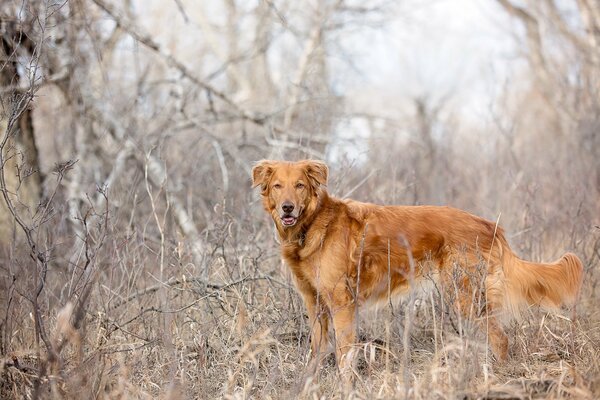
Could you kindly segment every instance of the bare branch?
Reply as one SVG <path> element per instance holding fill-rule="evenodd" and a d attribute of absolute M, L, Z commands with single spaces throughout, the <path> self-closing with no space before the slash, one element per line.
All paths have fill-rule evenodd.
<path fill-rule="evenodd" d="M 311 58 L 315 51 L 319 46 L 321 42 L 322 32 L 322 27 L 317 23 L 312 29 L 301 56 L 295 76 L 292 82 L 291 90 L 288 101 L 287 100 L 288 107 L 285 112 L 283 126 L 282 128 L 285 133 L 291 126 L 292 118 L 296 109 L 295 105 L 297 104 L 299 99 L 301 86 L 306 76 L 310 64 Z"/>
<path fill-rule="evenodd" d="M 252 122 L 258 125 L 264 125 L 266 116 L 244 109 L 238 104 L 223 92 L 193 74 L 182 62 L 178 60 L 172 55 L 168 54 L 161 49 L 159 44 L 148 34 L 144 32 L 125 16 L 121 16 L 113 7 L 113 6 L 102 0 L 93 0 L 97 5 L 113 18 L 118 25 L 134 39 L 163 58 L 168 65 L 178 70 L 184 76 L 199 87 L 211 93 L 228 105 L 239 115 L 244 119 Z"/>
<path fill-rule="evenodd" d="M 202 265 L 204 252 L 204 248 L 199 233 L 192 219 L 187 212 L 183 203 L 171 192 L 167 186 L 165 188 L 167 200 L 171 207 L 177 223 L 181 230 L 186 236 L 190 242 L 193 257 L 195 262 L 198 266 Z M 138 147 L 134 141 L 126 135 L 125 130 L 119 122 L 109 113 L 98 107 L 94 104 L 90 104 L 89 115 L 98 122 L 107 127 L 113 139 L 124 151 L 121 157 L 125 157 L 129 152 Z M 162 161 L 152 154 L 144 155 L 140 152 L 133 152 L 137 159 L 142 170 L 147 170 L 148 178 L 153 185 L 160 187 L 164 185 L 167 180 L 167 174 Z"/>
<path fill-rule="evenodd" d="M 525 27 L 528 47 L 530 52 L 530 56 L 529 60 L 536 72 L 540 75 L 540 79 L 545 87 L 550 81 L 547 63 L 544 55 L 544 51 L 540 33 L 538 20 L 524 8 L 515 5 L 509 0 L 496 0 L 509 14 L 517 18 L 523 23 Z"/>

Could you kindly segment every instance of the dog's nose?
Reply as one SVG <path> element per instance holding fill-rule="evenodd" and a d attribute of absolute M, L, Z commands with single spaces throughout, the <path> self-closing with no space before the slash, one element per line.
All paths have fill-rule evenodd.
<path fill-rule="evenodd" d="M 284 213 L 291 213 L 294 209 L 294 205 L 290 202 L 284 202 L 281 207 Z"/>

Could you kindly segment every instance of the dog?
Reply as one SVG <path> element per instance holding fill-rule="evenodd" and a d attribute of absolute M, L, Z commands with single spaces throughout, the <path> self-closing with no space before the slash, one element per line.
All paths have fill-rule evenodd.
<path fill-rule="evenodd" d="M 479 323 L 487 334 L 491 349 L 497 360 L 507 360 L 509 345 L 502 323 L 504 315 L 517 316 L 524 306 L 537 305 L 547 308 L 555 308 L 576 302 L 582 283 L 583 264 L 575 254 L 566 253 L 559 260 L 548 264 L 529 262 L 519 258 L 511 251 L 502 229 L 495 223 L 454 208 L 438 206 L 384 206 L 332 197 L 326 190 L 329 171 L 325 162 L 310 160 L 294 162 L 261 160 L 252 169 L 252 187 L 260 186 L 263 207 L 273 220 L 280 239 L 282 256 L 291 270 L 297 288 L 303 299 L 309 319 L 312 357 L 320 353 L 329 342 L 328 333 L 332 325 L 337 364 L 342 368 L 349 366 L 352 358 L 350 350 L 355 346 L 357 309 L 365 303 L 389 301 L 391 296 L 406 294 L 420 282 L 431 279 L 442 292 L 452 294 L 449 298 L 457 311 Z M 473 308 L 479 309 L 474 319 Z"/>

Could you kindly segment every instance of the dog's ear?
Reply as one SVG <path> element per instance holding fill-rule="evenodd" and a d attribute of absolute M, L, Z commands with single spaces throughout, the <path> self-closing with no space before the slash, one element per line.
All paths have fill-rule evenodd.
<path fill-rule="evenodd" d="M 261 185 L 261 189 L 264 193 L 267 187 L 267 183 L 274 170 L 276 162 L 268 160 L 261 160 L 253 167 L 252 172 L 252 188 Z"/>
<path fill-rule="evenodd" d="M 316 160 L 307 160 L 302 162 L 305 163 L 305 170 L 307 175 L 315 187 L 319 187 L 319 185 L 327 186 L 328 176 L 329 172 L 328 167 L 324 162 Z"/>

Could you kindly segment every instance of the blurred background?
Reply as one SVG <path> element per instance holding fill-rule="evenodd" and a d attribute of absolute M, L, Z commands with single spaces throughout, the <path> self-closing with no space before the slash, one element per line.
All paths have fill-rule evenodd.
<path fill-rule="evenodd" d="M 0 263 L 1 355 L 38 348 L 31 356 L 39 378 L 63 353 L 66 339 L 53 339 L 62 309 L 71 322 L 64 336 L 85 328 L 77 366 L 90 357 L 109 365 L 129 365 L 129 361 L 107 362 L 106 342 L 117 348 L 141 341 L 144 352 L 156 345 L 170 360 L 179 345 L 170 326 L 193 324 L 188 339 L 208 352 L 222 318 L 236 327 L 242 317 L 256 322 L 265 311 L 256 305 L 256 292 L 272 300 L 273 307 L 292 295 L 292 307 L 301 307 L 279 258 L 270 220 L 250 186 L 250 169 L 258 159 L 323 159 L 330 165 L 329 191 L 334 195 L 385 204 L 437 204 L 458 207 L 500 223 L 517 254 L 528 259 L 549 261 L 567 251 L 576 251 L 589 272 L 585 300 L 597 301 L 598 262 L 600 255 L 600 5 L 594 0 L 367 0 L 213 0 L 5 0 L 0 7 L 0 136 L 1 140 Z M 179 370 L 174 365 L 156 373 L 163 382 L 173 382 Z M 46 384 L 60 397 L 52 382 L 31 378 L 29 388 L 34 395 Z M 145 322 L 128 332 L 124 323 Z M 220 296 L 238 299 L 224 307 Z M 214 316 L 212 328 L 200 320 Z M 147 331 L 157 319 L 161 330 Z M 153 391 L 132 378 L 133 386 Z M 108 371 L 96 381 L 107 381 Z M 218 303 L 221 315 L 210 307 Z"/>

